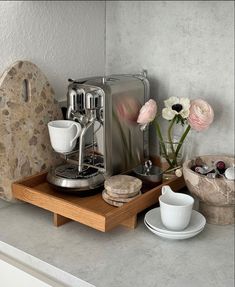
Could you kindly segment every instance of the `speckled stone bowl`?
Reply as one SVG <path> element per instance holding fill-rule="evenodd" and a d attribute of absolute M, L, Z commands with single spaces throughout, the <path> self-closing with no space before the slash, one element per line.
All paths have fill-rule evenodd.
<path fill-rule="evenodd" d="M 184 177 L 187 187 L 193 196 L 199 199 L 199 211 L 206 217 L 207 223 L 224 225 L 227 224 L 233 224 L 234 222 L 235 195 L 234 186 L 234 181 L 229 180 L 222 178 L 211 179 L 203 175 L 201 175 L 191 170 L 191 168 L 194 163 L 194 159 L 184 162 L 183 167 L 183 173 Z M 208 165 L 211 165 L 212 161 L 223 160 L 227 166 L 232 166 L 234 163 L 234 157 L 229 156 L 213 155 L 203 156 L 199 157 Z"/>

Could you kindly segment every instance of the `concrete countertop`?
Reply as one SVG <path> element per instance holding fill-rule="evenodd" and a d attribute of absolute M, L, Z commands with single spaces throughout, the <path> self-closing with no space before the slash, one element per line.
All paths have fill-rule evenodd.
<path fill-rule="evenodd" d="M 136 230 L 130 230 L 123 227 L 119 227 L 107 233 L 100 232 L 75 222 L 70 222 L 58 228 L 53 226 L 51 213 L 25 203 L 10 204 L 0 200 L 0 241 L 4 242 L 79 278 L 99 287 L 123 287 L 128 286 L 143 287 L 188 287 L 205 287 L 216 286 L 227 287 L 234 285 L 234 226 L 219 226 L 207 224 L 203 232 L 191 239 L 175 241 L 160 238 L 148 231 L 143 223 L 143 214 L 139 216 Z"/>

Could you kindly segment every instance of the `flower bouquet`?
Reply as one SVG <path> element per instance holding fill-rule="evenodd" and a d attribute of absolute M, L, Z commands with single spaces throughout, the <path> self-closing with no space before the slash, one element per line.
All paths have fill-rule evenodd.
<path fill-rule="evenodd" d="M 160 145 L 160 149 L 168 165 L 168 166 L 165 172 L 169 171 L 177 170 L 178 174 L 181 174 L 181 163 L 179 157 L 180 152 L 183 144 L 190 130 L 193 129 L 199 132 L 207 129 L 213 121 L 214 117 L 214 113 L 212 107 L 205 101 L 201 99 L 192 100 L 191 102 L 189 98 L 183 98 L 171 97 L 164 101 L 165 106 L 162 110 L 162 117 L 168 121 L 167 138 L 168 139 L 164 139 L 160 125 L 158 121 L 157 110 L 157 103 L 152 99 L 145 103 L 140 110 L 137 122 L 140 126 L 141 130 L 144 130 L 149 123 L 153 121 L 155 122 L 157 135 Z M 183 131 L 177 143 L 174 142 L 173 137 L 174 127 L 179 124 L 183 126 Z"/>

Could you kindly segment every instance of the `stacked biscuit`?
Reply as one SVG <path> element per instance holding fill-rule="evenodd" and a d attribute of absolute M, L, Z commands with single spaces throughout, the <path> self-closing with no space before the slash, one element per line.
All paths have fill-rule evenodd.
<path fill-rule="evenodd" d="M 117 175 L 111 177 L 105 181 L 104 185 L 105 189 L 102 193 L 103 198 L 108 204 L 119 207 L 128 202 L 132 200 L 141 194 L 142 181 L 137 178 L 131 176 L 125 175 Z"/>

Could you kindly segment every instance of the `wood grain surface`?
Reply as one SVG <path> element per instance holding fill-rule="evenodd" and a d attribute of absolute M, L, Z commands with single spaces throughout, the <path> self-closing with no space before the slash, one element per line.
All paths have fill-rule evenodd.
<path fill-rule="evenodd" d="M 64 193 L 60 193 L 51 188 L 51 187 L 46 180 L 46 173 L 41 173 L 13 184 L 13 194 L 16 198 L 29 203 L 45 209 L 62 216 L 81 223 L 101 231 L 105 232 L 119 225 L 124 225 L 132 228 L 136 225 L 135 218 L 138 213 L 158 202 L 158 198 L 161 193 L 161 187 L 166 184 L 171 186 L 174 191 L 178 191 L 185 186 L 183 178 L 175 178 L 165 182 L 162 184 L 150 189 L 143 187 L 142 190 L 142 194 L 131 201 L 118 208 L 107 204 L 102 198 L 101 193 L 87 197 L 79 197 L 75 195 L 71 195 Z M 55 223 L 57 226 L 64 222 L 56 218 Z"/>

